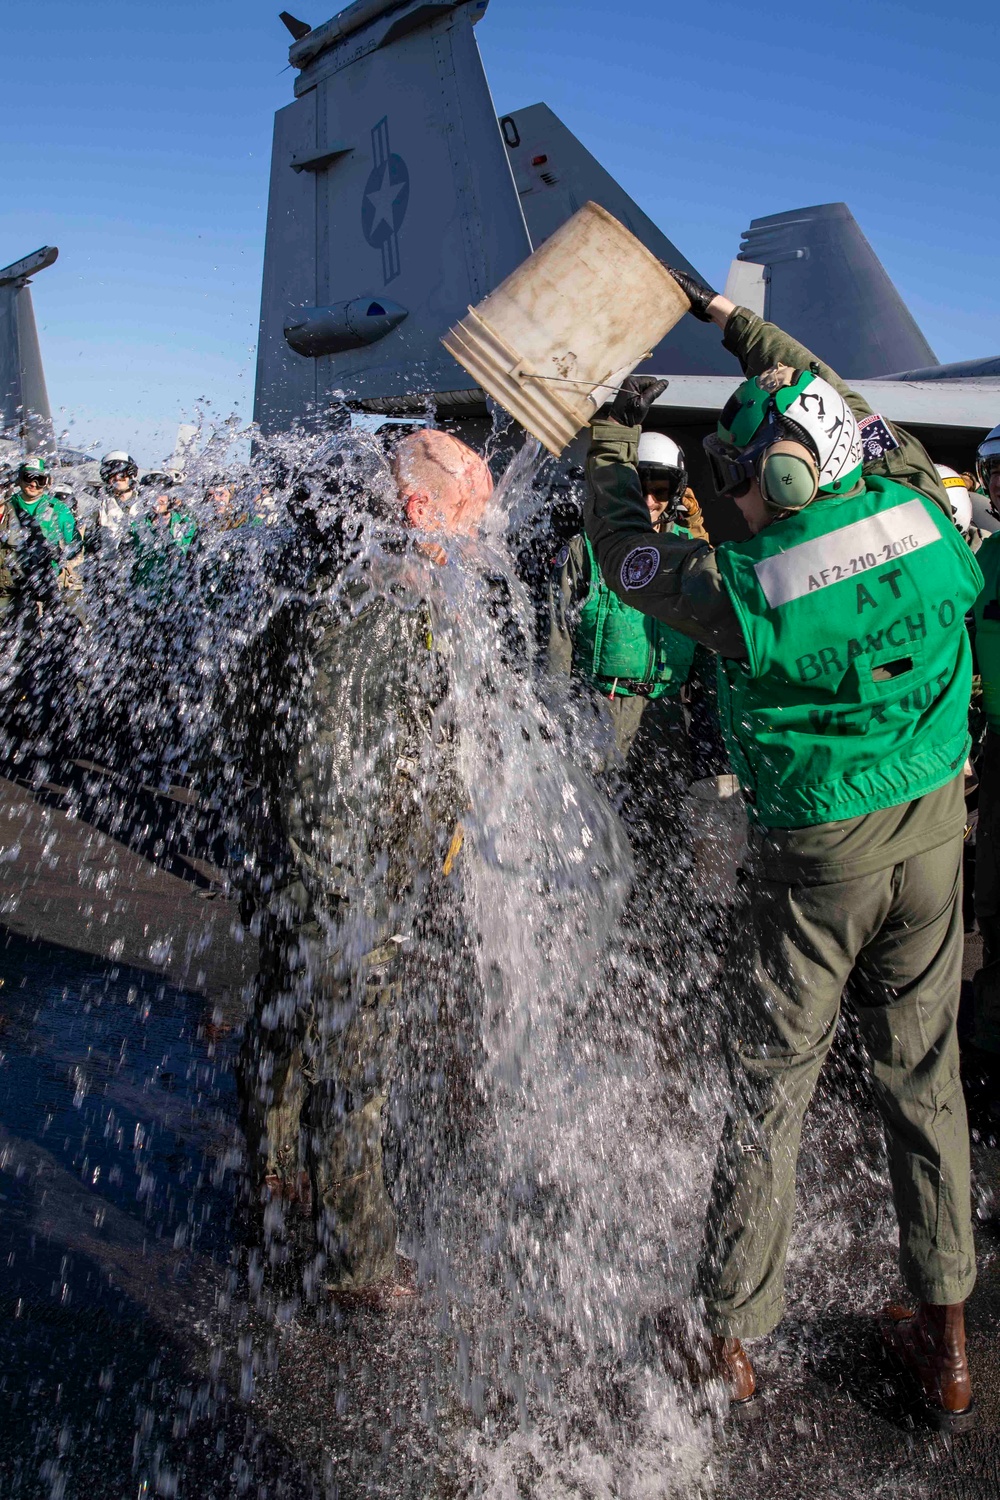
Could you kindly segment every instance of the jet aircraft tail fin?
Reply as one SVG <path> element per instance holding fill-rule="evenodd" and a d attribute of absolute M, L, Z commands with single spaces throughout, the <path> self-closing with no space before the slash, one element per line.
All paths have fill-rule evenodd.
<path fill-rule="evenodd" d="M 935 355 L 846 204 L 834 202 L 754 219 L 742 238 L 738 261 L 763 268 L 764 316 L 801 341 L 841 374 L 854 378 L 873 378 L 897 371 L 936 365 Z"/>
<path fill-rule="evenodd" d="M 30 291 L 30 277 L 54 263 L 59 253 L 56 247 L 44 247 L 0 271 L 0 437 L 20 440 L 25 452 L 55 453 L 55 440 Z"/>
<path fill-rule="evenodd" d="M 697 270 L 546 104 L 541 103 L 501 116 L 500 123 L 532 246 L 536 248 L 588 201 L 597 202 L 627 227 L 658 259 L 700 278 Z M 686 317 L 657 346 L 639 370 L 667 374 L 731 374 L 738 368 L 733 358 L 722 348 L 717 330 Z"/>
<path fill-rule="evenodd" d="M 310 413 L 321 418 L 339 391 L 354 401 L 472 389 L 473 383 L 440 345 L 440 337 L 529 254 L 530 245 L 473 30 L 486 8 L 486 0 L 361 0 L 293 42 L 288 58 L 298 71 L 295 101 L 276 114 L 264 262 L 255 415 L 264 432 L 283 430 Z"/>

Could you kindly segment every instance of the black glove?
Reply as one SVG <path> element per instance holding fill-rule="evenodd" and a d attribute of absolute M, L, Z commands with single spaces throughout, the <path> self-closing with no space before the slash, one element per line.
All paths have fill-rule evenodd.
<path fill-rule="evenodd" d="M 669 381 L 655 377 L 630 375 L 624 381 L 610 409 L 609 419 L 626 426 L 641 426 L 656 398 L 666 390 Z"/>
<path fill-rule="evenodd" d="M 709 303 L 718 295 L 715 291 L 699 282 L 686 272 L 662 263 L 691 303 L 690 312 L 699 320 L 705 322 L 712 321 L 707 311 Z"/>

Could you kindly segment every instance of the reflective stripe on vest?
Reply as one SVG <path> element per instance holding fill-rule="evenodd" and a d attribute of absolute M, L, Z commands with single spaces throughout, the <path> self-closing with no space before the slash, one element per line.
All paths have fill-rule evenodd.
<path fill-rule="evenodd" d="M 995 533 L 985 538 L 976 556 L 984 579 L 984 586 L 974 606 L 976 653 L 982 683 L 983 705 L 990 728 L 1000 733 L 1000 533 Z"/>
<path fill-rule="evenodd" d="M 590 569 L 590 583 L 573 642 L 576 669 L 600 691 L 617 696 L 643 695 L 652 699 L 677 694 L 687 681 L 695 653 L 695 642 L 659 621 L 623 603 L 605 584 L 588 538 L 584 538 Z M 675 527 L 679 535 L 689 534 Z"/>
<path fill-rule="evenodd" d="M 716 551 L 719 568 L 739 617 L 748 653 L 748 662 L 721 661 L 720 710 L 733 764 L 759 824 L 790 829 L 849 818 L 911 800 L 944 784 L 959 771 L 967 754 L 971 659 L 963 618 L 981 589 L 981 574 L 971 551 L 944 513 L 910 487 L 873 475 L 857 495 L 821 498 L 799 513 L 772 523 L 748 542 L 722 544 Z"/>

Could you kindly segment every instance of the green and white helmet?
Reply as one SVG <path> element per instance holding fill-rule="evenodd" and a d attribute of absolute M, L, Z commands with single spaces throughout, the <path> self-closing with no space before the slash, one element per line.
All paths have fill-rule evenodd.
<path fill-rule="evenodd" d="M 862 478 L 863 448 L 857 421 L 845 399 L 827 382 L 810 371 L 801 371 L 779 365 L 741 383 L 722 411 L 715 439 L 707 438 L 705 444 L 717 486 L 724 493 L 733 490 L 753 477 L 759 457 L 773 444 L 786 439 L 800 442 L 810 450 L 818 468 L 818 495 L 848 494 Z"/>
<path fill-rule="evenodd" d="M 44 458 L 33 456 L 23 460 L 20 464 L 18 470 L 18 480 L 35 479 L 45 479 L 49 476 Z"/>

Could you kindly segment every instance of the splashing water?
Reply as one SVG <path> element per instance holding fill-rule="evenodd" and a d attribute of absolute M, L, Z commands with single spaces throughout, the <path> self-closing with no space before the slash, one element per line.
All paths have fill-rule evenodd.
<path fill-rule="evenodd" d="M 632 1494 L 655 1493 L 695 1493 L 708 1451 L 708 1429 L 638 1335 L 666 1300 L 686 1301 L 697 1237 L 691 1199 L 704 1177 L 704 1150 L 664 1127 L 659 1060 L 649 1027 L 662 988 L 640 999 L 621 960 L 619 926 L 634 876 L 628 841 L 603 792 L 560 746 L 564 736 L 537 691 L 531 648 L 533 604 L 516 575 L 499 521 L 538 503 L 531 490 L 540 467 L 538 444 L 521 447 L 497 488 L 496 521 L 482 542 L 460 546 L 446 567 L 411 573 L 391 565 L 376 525 L 360 536 L 351 563 L 325 586 L 321 608 L 328 619 L 349 597 L 355 622 L 388 595 L 411 617 L 427 607 L 446 685 L 426 701 L 437 743 L 414 776 L 431 805 L 449 780 L 463 831 L 454 887 L 441 892 L 425 872 L 412 872 L 389 924 L 405 935 L 426 924 L 401 985 L 405 1063 L 396 1082 L 398 1202 L 408 1246 L 448 1311 L 446 1339 L 458 1346 L 459 1393 L 475 1436 L 447 1424 L 440 1437 L 483 1493 L 506 1493 L 506 1471 L 541 1472 L 536 1491 L 573 1482 L 581 1493 Z M 355 720 L 336 798 L 348 802 L 352 783 L 381 788 L 377 766 L 389 764 L 379 730 Z M 381 870 L 375 870 L 358 903 L 366 922 L 332 926 L 327 946 L 361 953 L 378 937 Z M 359 832 L 366 847 L 380 812 L 372 808 Z M 451 1009 L 456 1030 L 458 1039 L 441 1038 L 442 1017 Z M 450 1074 L 451 1098 L 441 1097 L 440 1071 Z M 322 985 L 317 958 L 306 989 Z M 362 664 L 339 666 L 357 684 Z M 321 733 L 321 710 L 310 722 L 311 734 Z M 368 735 L 364 765 L 355 754 Z M 399 737 L 391 719 L 380 733 Z"/>
<path fill-rule="evenodd" d="M 534 648 L 536 607 L 511 554 L 545 526 L 544 454 L 532 439 L 517 450 L 498 484 L 489 521 L 477 541 L 447 542 L 445 565 L 431 564 L 401 528 L 388 464 L 378 439 L 354 432 L 260 442 L 250 463 L 231 461 L 232 430 L 192 453 L 185 486 L 170 496 L 177 534 L 138 517 L 86 561 L 78 624 L 22 621 L 5 689 L 20 704 L 4 752 L 28 784 L 66 783 L 76 813 L 165 865 L 185 863 L 243 898 L 245 929 L 261 940 L 262 975 L 248 1000 L 237 1086 L 248 1140 L 241 1190 L 213 1176 L 236 1247 L 228 1270 L 202 1268 L 208 1296 L 191 1290 L 189 1336 L 215 1348 L 209 1384 L 164 1399 L 184 1433 L 229 1384 L 293 1442 L 316 1486 L 281 1490 L 246 1458 L 239 1493 L 520 1497 L 688 1497 L 717 1492 L 719 1391 L 692 1392 L 655 1331 L 664 1305 L 686 1329 L 698 1322 L 691 1289 L 720 1109 L 710 993 L 717 953 L 700 915 L 683 840 L 654 862 L 626 836 L 609 780 L 595 780 L 595 719 L 585 704 L 547 690 Z M 419 1294 L 388 1315 L 349 1298 L 342 1178 L 380 1180 L 382 1153 L 388 1188 L 363 1202 L 415 1262 Z M 187 1494 L 154 1442 L 149 1417 L 139 1493 Z M 184 963 L 193 983 L 203 951 L 145 933 L 151 964 Z M 74 1064 L 68 1107 L 86 1111 L 92 1075 Z M 223 468 L 233 491 L 226 511 L 204 497 Z M 151 795 L 171 792 L 173 814 L 162 829 L 150 815 Z M 216 1156 L 235 1162 L 235 1104 Z M 329 1166 L 341 1137 L 355 1141 L 356 1159 Z M 171 1109 L 170 1130 L 183 1134 L 183 1111 Z M 131 1295 L 143 1292 L 130 1260 Z"/>

